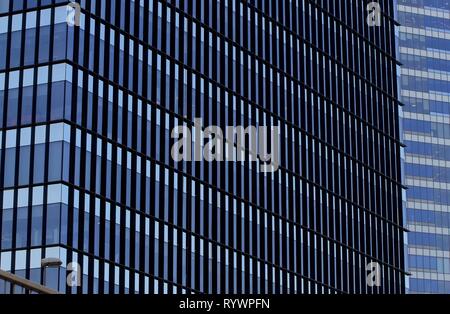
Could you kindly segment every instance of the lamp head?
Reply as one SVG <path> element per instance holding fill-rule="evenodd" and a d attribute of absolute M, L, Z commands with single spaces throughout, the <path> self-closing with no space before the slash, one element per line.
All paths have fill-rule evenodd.
<path fill-rule="evenodd" d="M 59 267 L 62 265 L 62 261 L 58 258 L 46 258 L 41 260 L 41 266 L 42 268 L 53 267 Z"/>

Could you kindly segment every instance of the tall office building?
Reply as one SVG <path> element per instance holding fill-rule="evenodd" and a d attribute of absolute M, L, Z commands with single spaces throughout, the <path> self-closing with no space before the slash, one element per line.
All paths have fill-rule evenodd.
<path fill-rule="evenodd" d="M 410 293 L 450 293 L 450 145 L 450 0 L 398 0 L 399 21 L 402 25 L 400 29 L 400 59 L 403 64 L 401 84 L 401 97 L 404 104 L 404 141 L 406 145 L 405 182 L 409 189 L 407 193 L 407 215 L 409 234 L 408 262 L 411 274 Z"/>
<path fill-rule="evenodd" d="M 405 288 L 399 111 L 397 96 L 394 6 L 391 0 L 380 1 L 380 26 L 367 24 L 368 9 L 362 1 L 306 0 L 273 1 L 251 0 L 135 0 L 81 0 L 80 17 L 76 5 L 54 0 L 12 1 L 0 1 L 0 234 L 0 268 L 69 293 L 403 293 Z M 248 160 L 254 138 L 248 135 L 242 150 L 248 161 L 177 161 L 171 152 L 176 143 L 172 131 L 181 125 L 192 131 L 192 139 L 198 146 L 207 125 L 225 127 L 279 127 L 279 145 L 269 145 L 273 156 L 279 152 L 279 165 L 262 172 L 261 163 Z M 60 270 L 49 268 L 44 275 L 40 267 L 42 257 L 61 259 Z M 227 145 L 238 145 L 235 136 Z"/>

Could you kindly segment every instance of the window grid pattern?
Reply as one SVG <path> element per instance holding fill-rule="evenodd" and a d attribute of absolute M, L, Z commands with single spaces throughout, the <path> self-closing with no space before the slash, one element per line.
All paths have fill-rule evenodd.
<path fill-rule="evenodd" d="M 71 290 L 56 282 L 55 287 L 71 292 L 184 293 L 383 293 L 404 291 L 402 192 L 396 75 L 393 8 L 389 1 L 380 1 L 385 17 L 381 28 L 369 28 L 366 24 L 366 7 L 356 0 L 338 4 L 333 1 L 156 1 L 80 1 L 82 11 L 80 27 L 67 27 L 65 1 L 31 1 L 0 8 L 1 40 L 6 42 L 4 62 L 0 60 L 1 191 L 0 200 L 3 210 L 0 231 L 10 235 L 0 247 L 2 260 L 12 271 L 25 271 L 26 277 L 33 277 L 31 252 L 45 256 L 47 248 L 57 248 L 67 262 L 76 261 L 83 267 L 83 287 Z M 205 125 L 279 125 L 282 132 L 280 170 L 273 174 L 263 174 L 252 163 L 176 163 L 170 158 L 171 130 L 179 124 L 192 127 L 195 117 L 202 117 Z M 381 264 L 384 285 L 373 288 L 366 286 L 366 267 L 371 261 Z M 61 187 L 62 200 L 48 204 L 49 188 Z M 42 189 L 42 205 L 33 205 L 34 189 Z M 16 268 L 17 255 L 26 252 L 25 267 Z M 16 210 L 23 201 L 22 194 L 29 194 L 23 215 Z M 34 239 L 36 220 L 42 236 Z M 55 274 L 61 282 L 66 276 Z"/>

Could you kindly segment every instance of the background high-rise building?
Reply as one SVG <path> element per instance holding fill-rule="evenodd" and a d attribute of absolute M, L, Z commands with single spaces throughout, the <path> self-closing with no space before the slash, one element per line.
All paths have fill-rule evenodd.
<path fill-rule="evenodd" d="M 39 282 L 44 280 L 39 263 L 44 256 L 62 260 L 61 270 L 47 269 L 45 281 L 50 287 L 73 293 L 287 293 L 401 293 L 405 291 L 400 138 L 395 55 L 394 6 L 391 0 L 380 1 L 382 17 L 380 26 L 368 26 L 366 1 L 170 0 L 82 0 L 80 25 L 71 26 L 71 11 L 66 10 L 67 1 L 4 1 L 0 1 L 0 268 Z M 194 119 L 201 118 L 204 126 L 280 126 L 280 167 L 275 173 L 262 173 L 255 162 L 175 162 L 171 156 L 171 131 L 180 124 L 192 128 Z M 77 263 L 81 268 L 81 287 L 68 287 L 65 280 Z M 379 285 L 367 281 L 368 270 L 380 268 Z"/>
<path fill-rule="evenodd" d="M 407 216 L 409 233 L 408 238 L 408 260 L 411 276 L 409 289 L 411 293 L 450 293 L 450 85 L 450 0 L 398 0 L 398 18 L 401 25 L 399 37 L 400 60 L 403 64 L 401 76 L 401 99 L 405 104 L 403 117 L 404 133 L 404 141 L 406 145 L 405 182 L 409 189 L 407 193 Z"/>

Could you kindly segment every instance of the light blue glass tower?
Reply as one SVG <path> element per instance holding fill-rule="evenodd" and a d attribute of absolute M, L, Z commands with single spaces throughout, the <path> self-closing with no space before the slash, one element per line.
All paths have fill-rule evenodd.
<path fill-rule="evenodd" d="M 450 0 L 398 0 L 398 19 L 401 24 L 399 38 L 400 59 L 403 64 L 401 76 L 401 95 L 404 105 L 403 133 L 404 142 L 407 146 L 405 160 L 405 182 L 409 189 L 407 193 L 407 214 L 409 234 L 408 257 L 409 269 L 411 273 L 409 293 L 450 293 Z"/>

